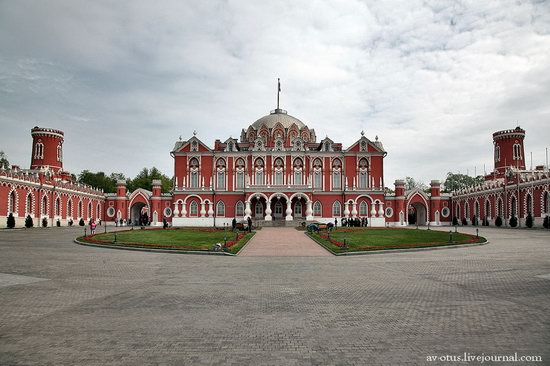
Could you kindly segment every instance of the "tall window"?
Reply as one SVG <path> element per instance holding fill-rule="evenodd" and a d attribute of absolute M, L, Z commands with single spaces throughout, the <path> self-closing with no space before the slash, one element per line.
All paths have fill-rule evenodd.
<path fill-rule="evenodd" d="M 521 153 L 521 145 L 519 144 L 514 144 L 513 147 L 513 159 L 515 160 L 519 160 L 522 158 Z"/>
<path fill-rule="evenodd" d="M 217 190 L 221 190 L 225 189 L 225 183 L 226 169 L 225 160 L 223 159 L 218 159 L 217 164 Z"/>
<path fill-rule="evenodd" d="M 294 207 L 294 215 L 298 217 L 302 216 L 302 205 L 301 201 L 296 201 Z"/>
<path fill-rule="evenodd" d="M 255 217 L 259 217 L 257 218 L 263 217 L 263 213 L 264 211 L 262 203 L 259 201 L 258 201 L 255 206 Z"/>
<path fill-rule="evenodd" d="M 318 201 L 316 201 L 313 206 L 313 215 L 316 216 L 322 216 L 322 210 L 321 203 Z"/>
<path fill-rule="evenodd" d="M 61 215 L 60 208 L 60 199 L 58 198 L 56 198 L 55 203 L 55 214 L 56 216 L 60 216 Z"/>
<path fill-rule="evenodd" d="M 485 218 L 490 217 L 490 203 L 489 199 L 486 199 L 485 204 L 485 211 L 484 216 L 487 217 Z"/>
<path fill-rule="evenodd" d="M 79 201 L 78 204 L 78 217 L 81 218 L 83 217 L 83 210 L 82 201 Z"/>
<path fill-rule="evenodd" d="M 196 201 L 192 201 L 190 205 L 190 216 L 198 216 L 198 203 Z"/>
<path fill-rule="evenodd" d="M 235 165 L 236 171 L 236 188 L 239 189 L 243 189 L 245 186 L 245 167 L 244 160 L 242 159 L 238 159 Z"/>
<path fill-rule="evenodd" d="M 265 184 L 264 181 L 264 163 L 262 159 L 258 158 L 255 162 L 255 184 L 257 185 L 261 185 Z"/>
<path fill-rule="evenodd" d="M 366 202 L 362 200 L 359 206 L 359 215 L 362 216 L 368 216 L 368 206 Z"/>
<path fill-rule="evenodd" d="M 338 158 L 333 161 L 332 168 L 333 169 L 332 176 L 332 188 L 336 190 L 337 190 L 341 189 L 342 185 L 341 184 L 342 177 L 341 172 L 342 167 L 341 162 Z"/>
<path fill-rule="evenodd" d="M 236 216 L 244 216 L 244 213 L 245 209 L 244 205 L 242 201 L 238 201 L 236 205 Z"/>
<path fill-rule="evenodd" d="M 293 167 L 294 171 L 294 184 L 299 185 L 304 184 L 302 183 L 303 169 L 303 163 L 301 159 L 297 157 L 294 161 Z"/>
<path fill-rule="evenodd" d="M 41 208 L 42 212 L 42 215 L 48 215 L 48 209 L 47 204 L 48 206 L 47 197 L 45 196 L 43 196 Z"/>
<path fill-rule="evenodd" d="M 527 214 L 533 214 L 532 199 L 531 194 L 528 194 L 526 197 L 526 204 Z"/>
<path fill-rule="evenodd" d="M 503 202 L 501 198 L 499 198 L 497 202 L 497 212 L 496 214 L 502 218 L 504 216 L 503 209 Z"/>
<path fill-rule="evenodd" d="M 316 189 L 321 189 L 322 187 L 322 164 L 320 159 L 316 159 L 313 164 L 313 188 Z"/>
<path fill-rule="evenodd" d="M 516 203 L 516 199 L 517 198 L 513 197 L 511 199 L 511 216 L 513 216 L 515 217 L 517 212 Z"/>
<path fill-rule="evenodd" d="M 363 158 L 362 158 L 359 163 L 359 187 L 360 189 L 364 189 L 368 187 L 368 163 L 367 159 Z"/>
<path fill-rule="evenodd" d="M 35 158 L 39 159 L 43 159 L 44 155 L 44 146 L 42 142 L 37 142 L 35 146 Z"/>
<path fill-rule="evenodd" d="M 476 201 L 475 204 L 475 211 L 474 215 L 479 219 L 480 215 L 480 206 L 478 201 Z"/>
<path fill-rule="evenodd" d="M 225 216 L 225 205 L 223 201 L 219 201 L 216 206 L 216 215 L 221 217 Z"/>
<path fill-rule="evenodd" d="M 190 187 L 193 188 L 198 188 L 199 186 L 199 164 L 198 159 L 194 158 L 193 157 L 190 161 L 189 165 L 190 173 Z"/>
<path fill-rule="evenodd" d="M 72 201 L 70 198 L 67 203 L 67 217 L 72 217 L 73 215 Z"/>
<path fill-rule="evenodd" d="M 16 198 L 14 190 L 9 193 L 8 200 L 8 202 L 9 212 L 15 214 L 15 215 L 17 214 L 16 205 Z"/>
<path fill-rule="evenodd" d="M 470 216 L 469 204 L 467 201 L 464 206 L 464 217 L 468 219 Z"/>
<path fill-rule="evenodd" d="M 549 214 L 550 212 L 550 192 L 546 192 L 544 196 L 543 210 L 544 210 L 546 214 Z"/>
<path fill-rule="evenodd" d="M 88 214 L 87 218 L 91 218 L 93 214 L 92 209 L 92 204 L 93 203 L 89 202 L 88 207 Z"/>
<path fill-rule="evenodd" d="M 57 161 L 61 162 L 62 160 L 62 146 L 60 143 L 57 147 Z"/>
<path fill-rule="evenodd" d="M 283 185 L 284 183 L 284 177 L 283 179 L 284 173 L 284 165 L 282 159 L 278 158 L 275 161 L 274 165 L 275 177 L 275 185 Z"/>
<path fill-rule="evenodd" d="M 497 145 L 495 147 L 495 161 L 498 162 L 500 161 L 500 147 L 501 146 Z"/>
<path fill-rule="evenodd" d="M 339 201 L 334 201 L 332 209 L 333 217 L 340 217 L 341 215 L 341 205 Z"/>
<path fill-rule="evenodd" d="M 33 213 L 32 200 L 32 194 L 30 193 L 28 193 L 26 198 L 25 209 L 26 214 L 31 214 Z"/>

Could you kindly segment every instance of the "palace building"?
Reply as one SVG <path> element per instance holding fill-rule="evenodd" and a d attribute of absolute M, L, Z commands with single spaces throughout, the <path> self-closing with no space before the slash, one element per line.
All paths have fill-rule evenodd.
<path fill-rule="evenodd" d="M 506 222 L 512 216 L 519 216 L 520 225 L 529 212 L 533 215 L 538 226 L 549 212 L 549 172 L 540 167 L 534 170 L 525 170 L 523 140 L 526 132 L 519 128 L 497 132 L 493 135 L 495 160 L 494 172 L 487 176 L 484 184 L 449 194 L 441 192 L 440 181 L 432 181 L 429 190 L 406 190 L 404 180 L 395 180 L 393 193 L 384 188 L 384 160 L 388 154 L 377 136 L 371 140 L 361 131 L 354 143 L 345 148 L 327 136 L 319 141 L 315 129 L 278 107 L 241 130 L 239 139 L 231 137 L 215 141 L 212 148 L 194 133 L 186 140 L 178 139 L 170 153 L 174 162 L 173 187 L 170 193 L 161 193 L 161 181 L 153 181 L 152 190 L 139 189 L 128 193 L 124 181 L 118 182 L 116 193 L 108 193 L 74 182 L 70 173 L 63 171 L 62 159 L 63 131 L 36 127 L 31 130 L 33 142 L 30 170 L 23 170 L 16 166 L 0 168 L 0 219 L 5 219 L 11 212 L 16 218 L 17 226 L 22 226 L 27 215 L 41 220 L 46 217 L 49 226 L 58 222 L 64 225 L 71 220 L 101 219 L 108 222 L 130 222 L 136 224 L 145 213 L 153 226 L 159 226 L 165 220 L 175 226 L 228 226 L 234 218 L 244 220 L 251 217 L 257 225 L 298 225 L 307 221 L 328 222 L 345 218 L 367 218 L 370 227 L 405 226 L 413 222 L 419 225 L 449 225 L 455 215 L 460 222 L 463 217 L 471 224 L 474 216 L 480 220 L 486 217 L 492 224 L 498 215 Z"/>

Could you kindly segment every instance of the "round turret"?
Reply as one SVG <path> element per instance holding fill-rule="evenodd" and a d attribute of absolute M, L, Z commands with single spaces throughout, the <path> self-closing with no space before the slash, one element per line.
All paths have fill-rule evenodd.
<path fill-rule="evenodd" d="M 63 170 L 62 157 L 62 145 L 64 141 L 64 134 L 62 131 L 49 128 L 34 127 L 31 131 L 31 135 L 33 139 L 31 162 L 30 169 L 39 169 L 48 168 L 56 172 Z"/>
<path fill-rule="evenodd" d="M 524 140 L 525 136 L 525 130 L 524 130 L 518 126 L 514 129 L 504 130 L 493 133 L 494 153 L 494 164 L 495 170 L 500 170 L 504 171 L 507 167 L 512 167 L 524 170 L 525 168 Z"/>

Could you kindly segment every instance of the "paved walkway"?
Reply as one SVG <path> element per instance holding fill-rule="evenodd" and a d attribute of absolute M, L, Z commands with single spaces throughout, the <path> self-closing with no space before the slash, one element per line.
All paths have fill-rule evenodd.
<path fill-rule="evenodd" d="M 244 256 L 294 256 L 298 257 L 303 256 L 331 256 L 333 255 L 309 238 L 301 231 L 291 228 L 286 227 L 274 228 L 264 227 L 255 234 L 239 255 Z"/>

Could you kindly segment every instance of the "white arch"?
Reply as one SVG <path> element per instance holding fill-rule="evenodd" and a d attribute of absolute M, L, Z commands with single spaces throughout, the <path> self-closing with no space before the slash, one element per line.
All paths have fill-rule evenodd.
<path fill-rule="evenodd" d="M 188 195 L 182 202 L 180 198 L 177 202 L 178 203 L 183 203 L 183 205 L 186 205 L 188 199 L 192 197 L 194 197 L 198 199 L 201 204 L 203 203 L 203 199 L 199 196 L 194 194 L 190 195 Z"/>
<path fill-rule="evenodd" d="M 257 198 L 258 196 L 263 198 L 267 201 L 270 199 L 264 193 L 258 192 L 254 192 L 256 193 L 251 193 L 247 200 L 245 201 L 250 202 L 251 202 L 253 198 Z"/>
<path fill-rule="evenodd" d="M 305 198 L 306 202 L 306 203 L 310 201 L 310 199 L 305 193 L 299 192 L 297 192 L 290 196 L 289 201 L 291 201 L 295 198 L 297 197 L 301 197 Z"/>
<path fill-rule="evenodd" d="M 369 199 L 371 204 L 375 201 L 374 200 L 370 195 L 366 194 L 362 194 L 358 196 L 357 196 L 355 200 L 356 205 L 358 202 L 359 204 L 359 199 L 362 198 L 367 198 Z"/>

